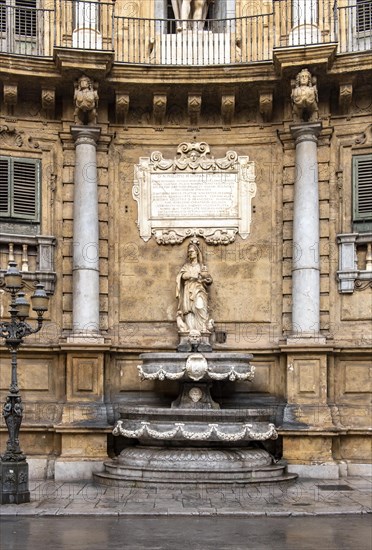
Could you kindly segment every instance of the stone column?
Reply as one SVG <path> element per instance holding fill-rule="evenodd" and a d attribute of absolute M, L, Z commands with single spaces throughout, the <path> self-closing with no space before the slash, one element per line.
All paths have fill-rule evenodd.
<path fill-rule="evenodd" d="M 293 336 L 300 338 L 317 338 L 319 343 L 320 313 L 320 276 L 319 253 L 319 207 L 318 184 L 317 139 L 323 125 L 318 121 L 317 123 L 303 123 L 290 126 L 291 132 L 296 141 L 296 177 L 294 195 L 293 230 L 292 293 L 292 314 Z"/>
<path fill-rule="evenodd" d="M 81 336 L 85 339 L 91 337 L 97 338 L 100 330 L 99 321 L 99 233 L 97 176 L 96 144 L 100 135 L 100 127 L 76 126 L 71 128 L 71 132 L 75 140 L 76 157 L 74 183 L 74 212 L 73 235 L 73 337 Z"/>

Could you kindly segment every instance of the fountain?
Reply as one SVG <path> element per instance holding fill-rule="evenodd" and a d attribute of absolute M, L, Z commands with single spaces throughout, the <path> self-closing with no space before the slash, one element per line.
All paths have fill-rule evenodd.
<path fill-rule="evenodd" d="M 180 386 L 180 392 L 169 408 L 150 406 L 123 406 L 120 410 L 120 417 L 113 430 L 113 435 L 125 437 L 130 444 L 124 448 L 117 458 L 105 464 L 105 471 L 94 476 L 98 483 L 126 485 L 130 482 L 163 483 L 241 483 L 285 481 L 293 479 L 297 476 L 285 473 L 285 462 L 276 462 L 265 448 L 263 443 L 278 437 L 276 427 L 270 420 L 270 411 L 269 407 L 222 408 L 212 397 L 213 384 L 240 381 L 253 381 L 255 368 L 250 362 L 253 356 L 249 354 L 225 352 L 214 352 L 212 346 L 214 322 L 208 315 L 208 288 L 212 283 L 212 278 L 203 262 L 197 238 L 189 242 L 187 260 L 177 275 L 177 324 L 179 336 L 179 344 L 176 352 L 146 353 L 140 355 L 142 364 L 137 367 L 142 380 L 178 381 Z"/>

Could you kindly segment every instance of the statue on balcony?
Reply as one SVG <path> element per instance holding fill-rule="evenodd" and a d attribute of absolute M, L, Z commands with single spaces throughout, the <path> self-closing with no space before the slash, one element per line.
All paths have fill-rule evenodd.
<path fill-rule="evenodd" d="M 177 32 L 180 32 L 184 30 L 192 29 L 203 30 L 205 20 L 206 20 L 208 9 L 211 0 L 172 0 L 172 5 L 175 17 L 177 21 Z M 186 20 L 192 20 L 196 23 L 191 23 Z"/>
<path fill-rule="evenodd" d="M 83 124 L 85 125 L 97 123 L 98 93 L 97 92 L 98 84 L 85 75 L 82 75 L 76 83 L 75 81 L 75 88 L 74 99 L 75 105 L 74 118 L 76 124 Z"/>
<path fill-rule="evenodd" d="M 208 309 L 208 295 L 207 290 L 208 286 L 212 284 L 212 278 L 203 262 L 198 240 L 193 238 L 188 247 L 187 256 L 187 261 L 178 273 L 176 281 L 176 297 L 178 298 L 177 317 L 177 325 L 180 333 L 187 333 L 191 336 L 195 336 L 209 334 L 213 329 L 213 320 L 209 318 Z"/>
<path fill-rule="evenodd" d="M 307 122 L 312 122 L 318 120 L 318 93 L 316 83 L 316 77 L 312 77 L 311 73 L 306 69 L 302 69 L 295 78 L 297 79 L 291 81 L 292 89 L 291 97 L 293 117 L 294 121 L 298 122 L 302 121 Z"/>

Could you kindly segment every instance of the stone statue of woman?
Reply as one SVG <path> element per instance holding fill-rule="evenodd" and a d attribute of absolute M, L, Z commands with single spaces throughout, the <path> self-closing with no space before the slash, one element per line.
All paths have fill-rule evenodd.
<path fill-rule="evenodd" d="M 172 5 L 176 21 L 178 19 L 177 31 L 180 32 L 188 29 L 188 24 L 187 20 L 195 20 L 197 26 L 197 30 L 203 30 L 205 20 L 207 16 L 208 6 L 211 0 L 172 0 Z"/>
<path fill-rule="evenodd" d="M 180 333 L 197 334 L 201 335 L 209 334 L 213 327 L 213 320 L 209 318 L 208 309 L 208 295 L 207 290 L 208 286 L 212 284 L 212 278 L 202 260 L 202 255 L 200 250 L 198 241 L 196 239 L 191 241 L 188 247 L 187 257 L 187 261 L 182 267 L 177 276 L 176 283 L 176 297 L 178 298 L 177 319 L 178 328 Z"/>

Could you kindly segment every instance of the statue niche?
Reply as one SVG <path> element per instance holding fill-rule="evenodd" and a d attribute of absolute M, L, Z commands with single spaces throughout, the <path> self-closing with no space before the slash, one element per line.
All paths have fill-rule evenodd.
<path fill-rule="evenodd" d="M 293 120 L 296 122 L 312 122 L 318 120 L 318 93 L 316 83 L 316 77 L 312 77 L 311 73 L 306 69 L 302 69 L 295 78 L 297 79 L 291 81 L 292 89 L 291 99 L 293 116 Z"/>
<path fill-rule="evenodd" d="M 75 105 L 74 116 L 75 124 L 81 124 L 85 125 L 97 123 L 98 94 L 97 92 L 98 84 L 85 75 L 82 75 L 74 85 L 75 86 L 74 101 Z"/>

